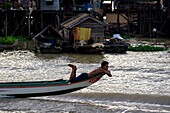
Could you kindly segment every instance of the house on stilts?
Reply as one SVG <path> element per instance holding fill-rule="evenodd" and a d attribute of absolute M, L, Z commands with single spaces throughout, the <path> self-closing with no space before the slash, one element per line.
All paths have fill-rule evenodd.
<path fill-rule="evenodd" d="M 102 47 L 104 46 L 101 46 L 104 41 L 105 37 L 104 32 L 107 28 L 107 24 L 103 22 L 89 14 L 83 13 L 82 13 L 62 23 L 61 23 L 63 38 L 64 36 L 65 41 L 67 44 L 72 46 L 76 52 L 81 53 L 98 53 L 102 51 Z M 97 43 L 99 44 L 94 47 L 93 48 L 93 44 Z M 66 47 L 65 49 L 67 50 Z"/>

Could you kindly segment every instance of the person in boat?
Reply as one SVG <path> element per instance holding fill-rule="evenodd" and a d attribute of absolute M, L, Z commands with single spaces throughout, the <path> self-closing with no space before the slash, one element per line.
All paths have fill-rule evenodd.
<path fill-rule="evenodd" d="M 121 34 L 114 34 L 113 37 L 110 38 L 110 41 L 113 42 L 117 43 L 118 44 L 124 44 L 125 42 L 125 40 L 119 35 Z"/>
<path fill-rule="evenodd" d="M 75 65 L 69 64 L 67 65 L 72 68 L 72 70 L 69 80 L 70 82 L 74 82 L 78 81 L 85 80 L 94 76 L 98 74 L 103 74 L 101 73 L 106 74 L 110 77 L 112 77 L 112 76 L 109 70 L 108 71 L 109 65 L 110 64 L 106 61 L 104 61 L 101 63 L 101 67 L 98 68 L 94 70 L 89 73 L 83 73 L 76 77 L 76 73 L 77 67 Z"/>

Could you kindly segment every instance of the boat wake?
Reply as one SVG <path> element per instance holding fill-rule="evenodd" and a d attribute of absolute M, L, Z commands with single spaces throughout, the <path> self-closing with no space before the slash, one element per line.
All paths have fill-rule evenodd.
<path fill-rule="evenodd" d="M 169 113 L 170 111 L 170 96 L 162 95 L 154 95 L 136 94 L 132 94 L 114 93 L 83 93 L 79 92 L 77 93 L 73 93 L 64 95 L 56 96 L 52 96 L 37 98 L 32 98 L 30 99 L 41 101 L 47 101 L 52 102 L 63 103 L 75 106 L 79 105 L 83 106 L 86 105 L 96 109 L 105 109 L 108 113 L 108 111 L 116 113 L 116 112 L 121 111 L 121 113 L 129 112 L 134 113 L 157 113 Z"/>
<path fill-rule="evenodd" d="M 75 102 L 79 100 L 84 101 L 98 101 L 103 102 L 101 101 L 113 102 L 117 101 L 118 102 L 123 102 L 140 103 L 154 104 L 165 105 L 170 105 L 170 96 L 164 95 L 153 95 L 137 94 L 131 94 L 115 93 L 81 93 L 77 92 L 79 93 L 73 93 L 64 95 L 54 96 L 42 97 L 42 98 L 40 97 L 39 99 L 55 100 L 60 101 L 64 101 Z"/>

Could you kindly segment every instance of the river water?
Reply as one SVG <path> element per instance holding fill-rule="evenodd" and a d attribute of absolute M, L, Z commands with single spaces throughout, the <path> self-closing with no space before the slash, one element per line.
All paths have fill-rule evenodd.
<path fill-rule="evenodd" d="M 11 98 L 0 98 L 0 113 L 170 113 L 170 52 L 166 51 L 158 52 L 127 52 L 127 54 L 114 54 L 92 55 L 68 54 L 46 55 L 36 55 L 29 51 L 12 51 L 10 52 L 4 52 L 0 53 L 0 82 L 32 81 L 63 79 L 68 79 L 70 74 L 71 70 L 67 65 L 69 63 L 73 63 L 78 67 L 77 74 L 85 72 L 89 72 L 98 67 L 103 60 L 106 60 L 110 62 L 110 69 L 113 77 L 104 76 L 103 78 L 96 83 L 88 87 L 78 91 L 68 94 L 55 96 L 35 97 L 19 99 Z"/>

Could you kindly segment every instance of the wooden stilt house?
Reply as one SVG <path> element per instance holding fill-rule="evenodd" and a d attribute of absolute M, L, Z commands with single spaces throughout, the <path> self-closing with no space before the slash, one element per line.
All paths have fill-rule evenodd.
<path fill-rule="evenodd" d="M 105 38 L 104 33 L 107 27 L 107 24 L 101 21 L 94 17 L 89 14 L 83 13 L 85 14 L 80 14 L 62 23 L 61 24 L 63 37 L 64 37 L 66 42 L 73 46 L 76 50 L 76 51 L 84 53 L 82 52 L 85 52 L 86 54 L 87 51 L 93 53 L 93 52 L 97 52 L 92 46 L 92 44 L 97 43 L 103 43 Z M 78 50 L 81 48 L 81 51 Z M 88 50 L 91 49 L 91 51 Z"/>
<path fill-rule="evenodd" d="M 60 53 L 62 49 L 62 45 L 63 39 L 59 32 L 51 25 L 49 25 L 45 28 L 39 33 L 35 36 L 32 38 L 35 40 L 36 46 L 35 48 L 36 52 L 43 53 Z"/>

